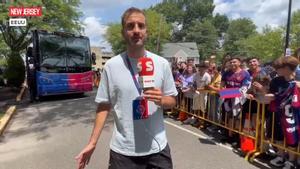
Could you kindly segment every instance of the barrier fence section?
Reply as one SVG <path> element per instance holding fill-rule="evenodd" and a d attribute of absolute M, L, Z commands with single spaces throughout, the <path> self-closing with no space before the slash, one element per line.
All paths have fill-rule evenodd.
<path fill-rule="evenodd" d="M 277 148 L 278 150 L 282 152 L 286 152 L 290 155 L 294 155 L 295 157 L 300 156 L 300 148 L 298 142 L 300 141 L 298 137 L 300 136 L 299 130 L 297 125 L 290 128 L 283 128 L 283 123 L 282 119 L 277 119 L 279 118 L 275 112 L 268 112 L 268 109 L 265 108 L 266 104 L 262 104 L 262 120 L 261 118 L 262 125 L 261 130 L 260 147 L 261 153 L 265 151 L 266 147 L 270 145 Z M 286 132 L 291 133 L 293 132 L 296 131 L 294 138 L 296 143 L 293 145 L 288 145 L 287 142 L 286 134 L 283 134 Z M 294 112 L 291 112 L 287 115 L 289 116 L 291 121 L 290 122 L 291 124 L 296 122 L 297 124 L 299 119 L 294 117 L 295 114 L 290 114 Z M 286 130 L 288 131 L 283 131 Z"/>
<path fill-rule="evenodd" d="M 242 141 L 243 138 L 252 140 L 253 144 L 250 149 L 246 150 L 246 154 L 245 159 L 251 162 L 260 154 L 266 152 L 270 145 L 277 148 L 281 151 L 286 152 L 299 156 L 300 154 L 300 148 L 299 144 L 293 147 L 287 145 L 285 136 L 282 141 L 278 141 L 275 137 L 277 134 L 278 130 L 282 130 L 280 126 L 276 125 L 277 120 L 274 112 L 269 112 L 268 109 L 268 105 L 267 105 L 256 100 L 248 100 L 240 109 L 239 113 L 234 114 L 232 111 L 223 111 L 226 110 L 224 103 L 219 97 L 219 95 L 216 91 L 203 90 L 197 95 L 192 98 L 186 97 L 183 93 L 179 91 L 177 98 L 177 105 L 173 108 L 172 112 L 179 112 L 178 119 L 182 121 L 188 117 L 188 116 L 197 118 L 201 121 L 218 126 L 224 129 L 228 129 L 229 135 L 235 133 L 240 135 Z M 250 109 L 256 109 L 256 113 L 251 113 L 254 111 Z M 200 105 L 203 104 L 205 105 L 204 109 Z M 198 97 L 204 97 L 199 99 Z M 207 102 L 207 105 L 204 103 Z M 299 134 L 300 137 L 300 131 Z"/>

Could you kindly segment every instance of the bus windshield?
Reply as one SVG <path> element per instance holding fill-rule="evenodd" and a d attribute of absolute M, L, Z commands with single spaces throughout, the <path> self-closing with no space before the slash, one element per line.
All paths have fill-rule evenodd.
<path fill-rule="evenodd" d="M 39 39 L 40 59 L 41 71 L 50 72 L 82 72 L 83 70 L 87 70 L 87 68 L 91 67 L 91 63 L 89 47 L 89 43 L 88 39 L 84 38 L 72 37 L 62 37 L 57 35 L 49 34 L 40 34 Z"/>
<path fill-rule="evenodd" d="M 91 60 L 90 57 L 88 40 L 87 39 L 83 39 L 72 37 L 66 39 L 66 46 L 67 62 L 67 66 L 70 67 L 74 67 L 78 66 L 83 67 L 87 67 L 91 64 Z"/>

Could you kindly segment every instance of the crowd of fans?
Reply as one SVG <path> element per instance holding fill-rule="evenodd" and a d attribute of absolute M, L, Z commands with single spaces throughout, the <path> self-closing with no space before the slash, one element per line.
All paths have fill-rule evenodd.
<path fill-rule="evenodd" d="M 258 103 L 265 103 L 266 133 L 265 137 L 269 138 L 273 137 L 276 143 L 281 144 L 284 140 L 287 147 L 293 150 L 297 149 L 300 138 L 300 101 L 296 98 L 300 99 L 298 89 L 300 86 L 300 68 L 299 64 L 300 52 L 300 47 L 293 56 L 283 56 L 270 63 L 261 64 L 259 57 L 253 57 L 242 60 L 239 56 L 225 56 L 221 65 L 217 64 L 213 55 L 208 61 L 203 61 L 198 64 L 194 64 L 193 59 L 186 62 L 177 62 L 172 65 L 173 76 L 178 90 L 184 98 L 178 98 L 179 105 L 184 100 L 188 112 L 193 112 L 185 116 L 179 110 L 177 118 L 184 124 L 190 124 L 198 128 L 206 129 L 210 132 L 220 132 L 228 142 L 232 144 L 234 148 L 240 148 L 240 134 L 226 130 L 215 125 L 206 123 L 196 116 L 200 116 L 215 122 L 226 125 L 230 124 L 233 129 L 241 127 L 245 128 L 246 124 L 252 129 L 256 128 L 257 109 Z M 278 150 L 276 158 L 272 159 L 269 163 L 277 167 L 290 168 L 295 168 L 297 165 L 297 157 L 291 153 L 287 153 L 282 150 Z M 226 88 L 239 88 L 242 97 L 221 99 L 217 93 Z M 274 116 L 274 121 L 272 121 L 272 116 Z"/>

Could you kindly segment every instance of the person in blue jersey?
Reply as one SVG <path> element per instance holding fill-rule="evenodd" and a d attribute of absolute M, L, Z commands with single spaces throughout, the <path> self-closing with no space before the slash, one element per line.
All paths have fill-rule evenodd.
<path fill-rule="evenodd" d="M 114 129 L 110 144 L 110 150 L 109 169 L 139 169 L 158 168 L 171 169 L 173 168 L 170 150 L 166 136 L 163 115 L 163 109 L 170 109 L 176 105 L 176 98 L 177 92 L 171 70 L 167 60 L 145 49 L 145 42 L 147 38 L 147 27 L 145 15 L 143 11 L 133 7 L 126 10 L 122 17 L 122 34 L 126 44 L 127 50 L 124 52 L 110 59 L 105 65 L 102 74 L 100 84 L 95 101 L 98 103 L 98 107 L 93 131 L 88 143 L 80 153 L 76 157 L 79 169 L 83 169 L 88 163 L 96 147 L 97 142 L 103 128 L 105 121 L 110 112 L 114 117 Z M 138 82 L 138 69 L 137 67 L 138 59 L 142 57 L 151 58 L 153 62 L 155 87 L 144 91 L 142 89 Z"/>
<path fill-rule="evenodd" d="M 243 93 L 241 97 L 225 99 L 223 102 L 222 107 L 222 118 L 224 122 L 227 115 L 228 120 L 228 124 L 224 124 L 236 130 L 239 125 L 239 114 L 241 113 L 242 107 L 246 100 L 246 93 L 250 86 L 251 82 L 250 74 L 245 70 L 241 68 L 241 59 L 237 56 L 230 58 L 230 69 L 223 74 L 222 77 L 221 84 L 221 88 L 239 88 L 240 92 Z M 232 143 L 235 148 L 239 147 L 239 136 L 240 135 L 229 132 L 229 134 L 228 141 Z"/>

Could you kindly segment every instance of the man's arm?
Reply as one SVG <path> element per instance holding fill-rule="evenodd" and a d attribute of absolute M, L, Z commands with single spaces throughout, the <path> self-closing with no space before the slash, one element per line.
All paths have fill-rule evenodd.
<path fill-rule="evenodd" d="M 111 107 L 110 104 L 98 104 L 97 112 L 93 130 L 89 142 L 86 146 L 75 158 L 77 161 L 78 165 L 78 169 L 84 169 L 87 164 L 88 164 L 91 157 L 95 149 L 97 142 L 99 138 L 104 125 L 106 119 Z"/>
<path fill-rule="evenodd" d="M 111 108 L 110 104 L 106 104 L 102 103 L 103 104 L 99 103 L 98 106 L 97 110 L 96 117 L 94 124 L 94 126 L 91 137 L 90 136 L 89 144 L 95 145 L 96 146 L 98 140 L 102 130 L 105 123 L 105 121 L 109 112 Z"/>
<path fill-rule="evenodd" d="M 170 109 L 174 107 L 175 105 L 176 107 L 176 100 L 175 96 L 163 96 L 162 99 L 161 104 L 162 104 L 161 106 L 165 109 Z"/>

